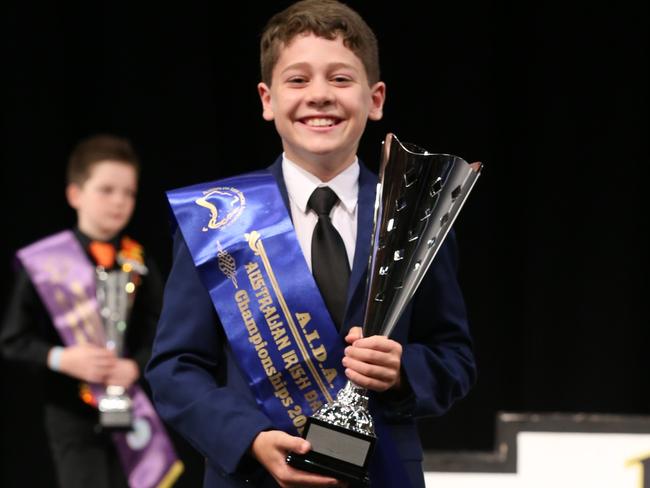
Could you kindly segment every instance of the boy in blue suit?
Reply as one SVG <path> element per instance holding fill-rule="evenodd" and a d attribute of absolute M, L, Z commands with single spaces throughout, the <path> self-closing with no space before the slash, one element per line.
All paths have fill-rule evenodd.
<path fill-rule="evenodd" d="M 337 329 L 338 341 L 345 346 L 341 372 L 354 383 L 371 391 L 373 415 L 386 424 L 403 469 L 404 486 L 423 487 L 422 450 L 415 423 L 416 416 L 443 414 L 455 400 L 465 395 L 474 381 L 475 369 L 465 309 L 456 276 L 456 249 L 453 235 L 449 236 L 390 338 L 379 336 L 361 338 L 365 281 L 377 178 L 355 156 L 367 120 L 380 120 L 386 91 L 379 77 L 377 43 L 374 34 L 357 13 L 335 0 L 302 0 L 271 18 L 261 39 L 262 82 L 257 85 L 265 120 L 274 122 L 285 152 L 269 169 L 291 219 L 292 230 L 308 267 L 312 271 Z M 225 290 L 205 279 L 207 253 L 195 252 L 180 221 L 184 212 L 176 213 L 180 226 L 174 237 L 174 262 L 168 281 L 152 357 L 146 372 L 159 413 L 206 457 L 205 486 L 344 486 L 336 479 L 297 470 L 284 462 L 288 452 L 307 453 L 311 445 L 290 429 L 281 430 L 269 414 L 238 354 L 239 346 L 232 337 L 240 331 L 218 306 Z M 324 278 L 314 231 L 320 225 L 334 227 L 346 267 L 337 284 Z M 214 206 L 212 228 L 231 225 L 244 208 L 244 198 L 224 185 L 202 193 L 228 192 L 236 210 L 230 209 L 225 218 Z M 242 285 L 241 275 L 232 274 L 219 246 L 219 267 L 238 290 Z M 313 194 L 326 192 L 334 204 L 324 212 L 316 210 Z M 196 218 L 201 207 L 211 206 L 199 198 L 196 213 L 186 213 L 188 221 Z M 371 471 L 372 486 L 385 486 L 385 481 Z M 243 319 L 249 316 L 239 301 Z"/>

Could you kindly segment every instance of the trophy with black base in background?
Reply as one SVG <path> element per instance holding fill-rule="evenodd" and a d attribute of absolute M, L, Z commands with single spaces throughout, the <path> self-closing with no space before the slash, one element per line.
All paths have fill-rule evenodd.
<path fill-rule="evenodd" d="M 129 315 L 134 301 L 136 288 L 139 281 L 139 275 L 147 272 L 144 266 L 131 262 L 122 262 L 118 259 L 119 268 L 109 271 L 100 266 L 96 268 L 97 299 L 104 328 L 106 348 L 113 351 L 118 358 L 123 357 L 125 337 Z M 98 400 L 98 407 L 100 414 L 99 422 L 101 427 L 107 430 L 131 430 L 133 422 L 133 402 L 125 387 L 117 385 L 107 385 L 103 393 Z"/>
<path fill-rule="evenodd" d="M 392 134 L 388 134 L 383 144 L 383 151 L 376 197 L 373 234 L 366 289 L 366 307 L 363 326 L 363 337 L 378 335 L 389 336 L 430 266 L 480 174 L 483 165 L 479 162 L 469 164 L 458 156 L 431 153 L 415 145 L 401 142 Z M 311 443 L 312 448 L 305 456 L 290 452 L 286 461 L 296 468 L 329 476 L 363 486 L 369 484 L 368 467 L 376 440 L 372 417 L 368 409 L 368 392 L 350 381 L 338 392 L 335 402 L 323 406 L 307 421 L 302 436 Z"/>

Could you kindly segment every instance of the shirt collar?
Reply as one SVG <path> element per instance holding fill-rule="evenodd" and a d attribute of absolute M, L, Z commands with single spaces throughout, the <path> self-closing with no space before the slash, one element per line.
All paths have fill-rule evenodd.
<path fill-rule="evenodd" d="M 336 193 L 345 211 L 351 214 L 356 208 L 358 196 L 358 182 L 360 169 L 357 157 L 352 164 L 342 172 L 326 183 L 322 182 L 319 178 L 290 160 L 283 154 L 282 168 L 283 174 L 289 197 L 294 203 L 303 213 L 307 213 L 307 203 L 311 195 L 316 188 L 320 186 L 328 186 Z"/>
<path fill-rule="evenodd" d="M 93 240 L 92 238 L 81 231 L 78 226 L 73 229 L 73 232 L 82 245 L 86 249 Z M 119 234 L 111 239 L 106 241 L 101 242 L 107 242 L 113 244 L 116 249 L 119 249 L 120 247 L 121 236 Z"/>

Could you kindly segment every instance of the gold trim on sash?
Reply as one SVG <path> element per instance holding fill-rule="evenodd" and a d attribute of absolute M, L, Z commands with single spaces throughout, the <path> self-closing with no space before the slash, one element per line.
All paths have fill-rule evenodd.
<path fill-rule="evenodd" d="M 290 329 L 299 348 L 307 366 L 310 370 L 318 384 L 321 391 L 330 404 L 333 399 L 328 389 L 325 385 L 317 368 L 313 363 L 306 346 L 303 342 L 288 306 L 276 278 L 269 259 L 266 253 L 260 234 L 256 231 L 253 231 L 244 235 L 249 245 L 256 255 L 260 256 L 271 282 L 271 284 L 276 294 L 279 303 L 284 313 Z"/>

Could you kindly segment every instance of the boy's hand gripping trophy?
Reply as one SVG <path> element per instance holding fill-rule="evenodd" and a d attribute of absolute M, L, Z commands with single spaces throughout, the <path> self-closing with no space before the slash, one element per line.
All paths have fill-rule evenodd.
<path fill-rule="evenodd" d="M 96 267 L 97 297 L 101 317 L 103 322 L 106 341 L 106 348 L 113 351 L 118 358 L 124 356 L 124 342 L 127 326 L 127 322 L 133 303 L 139 275 L 146 273 L 146 268 L 141 264 L 118 258 L 119 269 L 107 271 L 101 266 Z M 105 394 L 99 398 L 98 406 L 100 413 L 100 424 L 104 429 L 115 430 L 131 430 L 133 421 L 132 400 L 125 387 L 116 385 L 108 385 L 105 389 Z"/>
<path fill-rule="evenodd" d="M 392 134 L 388 134 L 384 142 L 379 182 L 377 188 L 372 244 L 368 273 L 366 306 L 363 329 L 364 338 L 374 335 L 389 336 L 427 271 L 479 175 L 482 167 L 480 162 L 469 164 L 461 158 L 451 155 L 430 153 L 412 144 L 402 143 Z M 333 403 L 324 405 L 306 423 L 302 436 L 311 443 L 312 449 L 305 455 L 289 454 L 287 462 L 297 468 L 330 476 L 359 485 L 367 485 L 369 462 L 376 439 L 372 418 L 369 412 L 367 391 L 348 381 Z"/>

